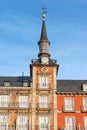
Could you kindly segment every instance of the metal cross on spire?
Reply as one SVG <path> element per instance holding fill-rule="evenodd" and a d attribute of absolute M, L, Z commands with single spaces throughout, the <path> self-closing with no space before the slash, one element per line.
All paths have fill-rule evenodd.
<path fill-rule="evenodd" d="M 44 7 L 41 9 L 43 10 L 42 15 L 42 17 L 45 21 L 46 17 L 47 9 L 48 8 Z"/>

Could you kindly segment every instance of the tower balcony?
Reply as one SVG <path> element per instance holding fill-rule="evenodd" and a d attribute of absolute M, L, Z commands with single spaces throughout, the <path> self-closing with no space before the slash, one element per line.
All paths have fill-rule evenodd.
<path fill-rule="evenodd" d="M 37 109 L 40 111 L 47 111 L 53 109 L 53 103 L 38 103 L 37 105 Z"/>
<path fill-rule="evenodd" d="M 36 129 L 37 130 L 51 130 L 51 126 L 49 124 L 45 124 L 41 123 L 43 124 L 37 126 Z"/>
<path fill-rule="evenodd" d="M 50 84 L 48 83 L 40 83 L 38 84 L 37 85 L 37 90 L 40 91 L 48 91 L 52 88 L 50 88 Z"/>

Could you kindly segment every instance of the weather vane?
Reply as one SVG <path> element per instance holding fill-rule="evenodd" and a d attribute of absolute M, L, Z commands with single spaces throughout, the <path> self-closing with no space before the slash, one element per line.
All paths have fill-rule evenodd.
<path fill-rule="evenodd" d="M 48 8 L 44 7 L 41 9 L 43 10 L 42 15 L 42 17 L 45 21 L 46 17 L 47 9 Z"/>

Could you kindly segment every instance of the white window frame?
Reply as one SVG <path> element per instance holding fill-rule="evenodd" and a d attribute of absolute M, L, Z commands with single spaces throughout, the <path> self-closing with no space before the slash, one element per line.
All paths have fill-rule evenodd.
<path fill-rule="evenodd" d="M 74 111 L 74 98 L 72 97 L 65 97 L 64 100 L 64 111 Z M 70 100 L 71 100 L 72 103 L 69 104 Z M 71 107 L 70 105 L 71 104 Z"/>
<path fill-rule="evenodd" d="M 0 107 L 9 107 L 9 103 L 10 97 L 9 95 L 0 95 Z"/>
<path fill-rule="evenodd" d="M 8 114 L 0 114 L 0 130 L 8 130 Z"/>
<path fill-rule="evenodd" d="M 16 126 L 16 130 L 28 130 L 29 126 L 28 127 L 29 123 L 29 119 L 27 114 L 23 114 L 23 112 L 21 115 L 21 113 L 17 115 Z"/>
<path fill-rule="evenodd" d="M 39 123 L 39 128 L 37 129 L 44 130 L 50 130 L 50 118 L 49 114 L 39 114 L 39 121 L 38 119 Z"/>
<path fill-rule="evenodd" d="M 87 130 L 87 116 L 85 116 L 84 119 L 84 130 Z M 85 121 L 86 119 L 86 123 Z"/>
<path fill-rule="evenodd" d="M 83 99 L 83 111 L 87 111 L 87 98 L 85 96 Z"/>
<path fill-rule="evenodd" d="M 41 95 L 39 95 L 39 107 L 42 108 L 49 108 L 49 104 L 50 106 L 49 101 L 49 95 L 43 94 Z"/>
<path fill-rule="evenodd" d="M 49 87 L 49 75 L 45 75 L 41 74 L 43 75 L 39 75 L 39 88 L 42 89 L 48 89 Z"/>
<path fill-rule="evenodd" d="M 29 106 L 29 96 L 27 95 L 28 96 L 24 95 L 19 95 L 19 107 L 22 108 L 28 108 Z"/>
<path fill-rule="evenodd" d="M 74 130 L 75 129 L 75 117 L 72 116 L 67 116 L 65 117 L 65 130 Z M 67 122 L 67 119 L 69 120 L 69 119 L 72 119 L 72 121 L 71 122 L 73 122 L 73 124 L 72 123 L 67 125 L 66 121 Z M 69 122 L 70 122 L 70 121 Z"/>

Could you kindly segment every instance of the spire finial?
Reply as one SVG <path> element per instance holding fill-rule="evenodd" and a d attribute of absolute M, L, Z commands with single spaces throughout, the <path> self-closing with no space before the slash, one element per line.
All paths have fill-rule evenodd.
<path fill-rule="evenodd" d="M 42 15 L 43 20 L 47 19 L 46 18 L 47 9 L 48 8 L 44 7 L 41 9 L 43 10 Z"/>

